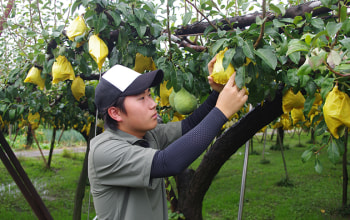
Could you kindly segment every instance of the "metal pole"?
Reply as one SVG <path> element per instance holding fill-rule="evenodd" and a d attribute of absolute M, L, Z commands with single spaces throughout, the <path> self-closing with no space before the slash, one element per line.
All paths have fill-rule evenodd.
<path fill-rule="evenodd" d="M 241 187 L 240 198 L 239 207 L 238 216 L 238 220 L 241 220 L 242 216 L 243 206 L 244 200 L 245 188 L 246 176 L 248 163 L 249 147 L 249 140 L 248 140 L 245 145 L 245 153 L 243 169 L 242 178 Z"/>
<path fill-rule="evenodd" d="M 241 220 L 242 218 L 243 206 L 244 202 L 245 186 L 247 170 L 248 163 L 249 149 L 249 139 L 245 144 L 245 153 L 243 169 L 242 176 L 241 188 L 240 197 L 239 207 L 238 214 L 238 218 L 236 219 Z M 249 113 L 252 109 L 252 106 L 248 105 L 250 106 L 250 108 Z"/>

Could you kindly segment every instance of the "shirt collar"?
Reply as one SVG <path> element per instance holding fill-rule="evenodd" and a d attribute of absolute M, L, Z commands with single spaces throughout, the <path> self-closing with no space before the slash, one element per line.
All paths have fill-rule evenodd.
<path fill-rule="evenodd" d="M 119 138 L 124 140 L 133 145 L 138 144 L 136 145 L 141 145 L 139 144 L 138 143 L 138 142 L 142 142 L 144 141 L 148 142 L 147 141 L 146 139 L 140 139 L 135 136 L 120 130 L 113 130 L 108 128 L 107 131 L 113 133 L 115 135 Z M 145 137 L 148 136 L 146 133 Z"/>

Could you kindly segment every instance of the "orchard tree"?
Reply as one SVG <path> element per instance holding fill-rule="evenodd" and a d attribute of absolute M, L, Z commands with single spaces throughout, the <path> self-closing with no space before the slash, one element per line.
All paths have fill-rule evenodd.
<path fill-rule="evenodd" d="M 164 123 L 186 116 L 178 113 L 172 104 L 166 102 L 171 89 L 176 93 L 184 88 L 195 96 L 199 105 L 209 95 L 210 88 L 207 82 L 207 63 L 217 54 L 225 50 L 221 63 L 225 70 L 232 64 L 236 72 L 236 84 L 240 87 L 246 87 L 249 92 L 248 103 L 254 107 L 248 114 L 244 107 L 233 120 L 236 122 L 230 127 L 225 129 L 205 154 L 197 170 L 187 170 L 176 178 L 178 197 L 171 199 L 171 209 L 176 213 L 182 213 L 188 219 L 202 219 L 202 201 L 215 176 L 225 162 L 247 141 L 262 128 L 274 121 L 282 122 L 281 114 L 291 116 L 293 109 L 301 110 L 305 116 L 312 118 L 310 126 L 325 139 L 324 146 L 314 145 L 302 155 L 304 161 L 315 155 L 316 164 L 315 169 L 320 173 L 322 165 L 314 152 L 327 148 L 332 162 L 336 163 L 346 150 L 346 136 L 341 131 L 350 125 L 347 120 L 349 112 L 343 111 L 341 115 L 329 117 L 329 103 L 340 103 L 336 100 L 348 100 L 349 76 L 348 51 L 350 47 L 350 40 L 346 37 L 350 31 L 350 24 L 347 12 L 347 2 L 327 0 L 311 2 L 299 5 L 295 2 L 273 4 L 265 0 L 261 2 L 235 1 L 228 2 L 216 1 L 128 1 L 78 0 L 71 6 L 67 25 L 53 26 L 42 25 L 45 19 L 49 20 L 50 16 L 44 17 L 41 13 L 45 7 L 49 8 L 49 3 L 43 4 L 38 1 L 29 5 L 25 15 L 30 15 L 21 28 L 11 20 L 7 18 L 6 29 L 10 36 L 22 36 L 14 31 L 18 29 L 25 32 L 22 44 L 12 47 L 18 49 L 5 52 L 12 55 L 1 66 L 4 76 L 1 92 L 0 110 L 4 126 L 28 118 L 29 113 L 40 113 L 40 121 L 61 128 L 74 128 L 80 131 L 88 131 L 96 115 L 93 99 L 95 86 L 102 72 L 115 64 L 122 64 L 141 72 L 148 71 L 156 67 L 164 70 L 166 83 L 153 91 L 159 102 L 159 111 Z M 23 83 L 32 67 L 39 69 L 39 77 L 45 81 L 42 90 L 37 82 Z M 76 98 L 73 82 L 78 77 L 84 80 L 85 94 Z M 23 45 L 32 45 L 28 52 Z M 333 100 L 328 99 L 327 94 L 332 94 Z M 61 15 L 56 21 L 65 19 Z M 9 41 L 9 45 L 13 45 L 16 41 Z M 73 14 L 80 10 L 80 16 Z M 66 64 L 57 68 L 58 63 Z M 300 94 L 304 100 L 300 104 Z M 67 67 L 70 71 L 62 71 Z M 14 65 L 9 70 L 9 64 Z M 342 175 L 347 175 L 346 169 Z M 340 109 L 344 107 L 335 105 Z"/>

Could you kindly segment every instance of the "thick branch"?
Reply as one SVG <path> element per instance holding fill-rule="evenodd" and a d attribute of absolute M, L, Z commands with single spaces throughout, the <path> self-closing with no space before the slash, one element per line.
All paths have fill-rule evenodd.
<path fill-rule="evenodd" d="M 321 1 L 315 1 L 313 2 L 309 2 L 296 6 L 291 7 L 287 9 L 284 16 L 278 18 L 293 18 L 297 16 L 303 16 L 307 13 L 312 13 L 313 17 L 331 11 L 331 9 L 325 7 L 321 7 Z M 243 29 L 251 25 L 256 22 L 256 16 L 263 17 L 262 13 L 256 12 L 255 13 L 241 16 L 232 17 L 228 19 L 233 28 L 239 28 Z M 206 22 L 200 22 L 185 26 L 180 29 L 176 30 L 175 33 L 177 35 L 202 34 L 205 30 L 210 24 Z M 213 21 L 212 24 L 215 25 L 218 23 L 224 24 L 218 28 L 224 30 L 228 30 L 232 29 L 225 19 L 222 19 L 216 22 Z M 266 21 L 270 21 L 275 19 L 275 15 L 267 12 L 266 17 Z"/>
<path fill-rule="evenodd" d="M 213 145 L 205 155 L 201 163 L 195 172 L 191 181 L 186 190 L 188 194 L 181 211 L 185 214 L 186 218 L 194 220 L 202 219 L 201 212 L 201 208 L 198 212 L 194 207 L 201 207 L 204 196 L 210 186 L 212 181 L 222 166 L 234 153 L 250 139 L 262 128 L 270 123 L 282 114 L 282 85 L 277 93 L 276 97 L 273 101 L 264 103 L 263 105 L 259 105 L 234 125 L 225 133 L 217 139 Z"/>
<path fill-rule="evenodd" d="M 4 15 L 0 18 L 0 37 L 4 28 L 3 27 L 4 23 L 6 22 L 9 15 L 11 11 L 14 4 L 15 0 L 9 0 L 7 5 L 4 11 Z"/>

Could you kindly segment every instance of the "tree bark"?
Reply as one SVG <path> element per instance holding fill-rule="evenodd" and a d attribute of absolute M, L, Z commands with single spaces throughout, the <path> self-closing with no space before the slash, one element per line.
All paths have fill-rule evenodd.
<path fill-rule="evenodd" d="M 85 193 L 86 184 L 88 180 L 88 158 L 90 147 L 90 140 L 93 138 L 95 129 L 90 129 L 90 133 L 89 136 L 85 135 L 84 133 L 82 134 L 86 140 L 87 146 L 82 168 L 76 190 L 74 202 L 73 219 L 74 220 L 81 220 L 81 215 L 83 200 Z M 95 127 L 95 124 L 91 124 L 91 127 Z M 90 209 L 90 205 L 89 203 L 89 207 Z"/>
<path fill-rule="evenodd" d="M 319 7 L 322 5 L 321 1 L 313 1 L 309 2 L 288 8 L 284 16 L 277 17 L 277 19 L 284 18 L 293 18 L 297 16 L 303 16 L 307 13 L 312 13 L 313 16 L 317 16 L 331 11 L 329 8 L 323 7 Z M 215 25 L 221 23 L 223 24 L 219 28 L 223 30 L 230 30 L 238 28 L 243 29 L 255 23 L 256 23 L 256 17 L 262 17 L 262 13 L 255 12 L 251 14 L 240 16 L 232 17 L 226 19 L 230 22 L 230 26 L 225 19 L 221 19 L 217 21 L 210 22 Z M 176 30 L 175 33 L 177 35 L 181 35 L 202 34 L 210 26 L 209 22 L 199 22 L 182 27 Z M 271 21 L 276 18 L 274 14 L 270 13 L 266 14 L 267 21 Z"/>
<path fill-rule="evenodd" d="M 4 28 L 4 26 L 3 28 L 5 22 L 6 22 L 9 15 L 12 9 L 15 2 L 15 0 L 9 0 L 6 7 L 4 11 L 4 15 L 0 18 L 0 37 L 2 33 L 2 32 Z"/>
<path fill-rule="evenodd" d="M 56 128 L 53 128 L 52 138 L 51 139 L 50 150 L 48 160 L 48 166 L 50 169 L 50 166 L 52 158 L 54 148 L 55 144 L 56 132 Z"/>
<path fill-rule="evenodd" d="M 263 105 L 259 105 L 255 108 L 218 138 L 204 156 L 202 161 L 196 171 L 188 172 L 179 176 L 180 180 L 183 175 L 187 176 L 183 178 L 187 180 L 188 184 L 183 183 L 178 187 L 179 197 L 179 210 L 185 215 L 186 219 L 193 220 L 202 220 L 202 205 L 203 199 L 213 180 L 216 175 L 225 162 L 247 141 L 253 137 L 255 133 L 278 117 L 283 113 L 282 108 L 282 88 L 276 93 L 278 93 L 273 101 L 264 103 Z M 191 173 L 191 178 L 187 177 Z"/>

